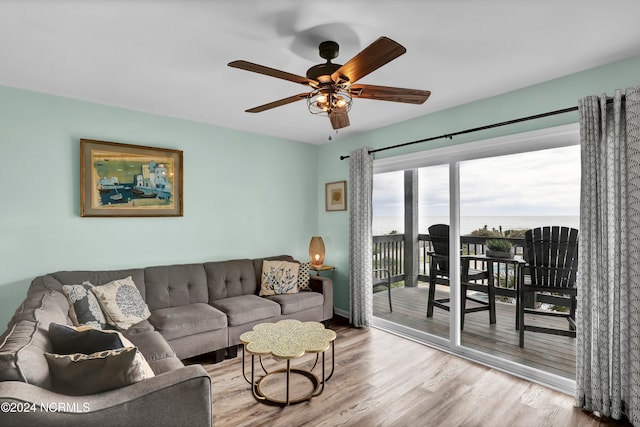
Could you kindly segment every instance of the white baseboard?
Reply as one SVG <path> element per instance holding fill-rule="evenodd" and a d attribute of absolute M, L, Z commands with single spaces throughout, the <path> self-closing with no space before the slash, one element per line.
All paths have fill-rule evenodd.
<path fill-rule="evenodd" d="M 350 312 L 342 309 L 336 308 L 334 306 L 334 313 L 338 315 L 347 319 L 350 319 Z"/>

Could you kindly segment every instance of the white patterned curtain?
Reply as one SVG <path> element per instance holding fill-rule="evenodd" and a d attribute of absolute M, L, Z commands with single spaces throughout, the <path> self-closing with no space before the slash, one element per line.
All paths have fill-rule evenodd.
<path fill-rule="evenodd" d="M 580 238 L 579 249 L 577 332 L 577 403 L 581 408 L 620 420 L 625 414 L 633 424 L 640 425 L 640 87 L 627 89 L 624 98 L 619 90 L 608 104 L 606 96 L 589 96 L 579 101 L 582 163 Z"/>
<path fill-rule="evenodd" d="M 351 323 L 357 327 L 366 327 L 371 325 L 373 317 L 372 303 L 373 297 L 372 282 L 372 197 L 373 175 L 373 160 L 366 147 L 350 152 L 349 195 L 350 217 L 350 268 L 349 272 L 350 296 L 350 309 Z"/>

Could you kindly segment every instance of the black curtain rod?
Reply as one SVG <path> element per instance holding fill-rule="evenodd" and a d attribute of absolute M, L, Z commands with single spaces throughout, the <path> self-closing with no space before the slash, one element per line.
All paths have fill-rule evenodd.
<path fill-rule="evenodd" d="M 526 121 L 533 120 L 550 116 L 562 114 L 578 110 L 578 106 L 575 106 L 548 112 L 525 117 L 510 120 L 478 127 L 463 130 L 455 132 L 413 141 L 390 146 L 377 149 L 369 150 L 369 154 L 402 147 L 419 143 L 445 138 L 451 139 L 455 136 L 508 125 Z M 341 161 L 350 157 L 348 154 L 344 156 L 339 156 Z"/>
<path fill-rule="evenodd" d="M 550 116 L 562 114 L 578 110 L 578 106 L 575 106 L 548 112 L 525 117 L 510 120 L 492 124 L 441 135 L 395 145 L 372 150 L 367 151 L 369 154 L 402 147 L 419 143 L 445 138 L 451 139 L 455 136 L 508 125 L 526 121 L 533 120 Z M 340 160 L 348 159 L 351 156 L 347 155 L 345 156 L 340 156 Z M 607 105 L 613 102 L 612 98 L 607 98 Z M 622 100 L 625 100 L 625 95 L 622 95 Z"/>

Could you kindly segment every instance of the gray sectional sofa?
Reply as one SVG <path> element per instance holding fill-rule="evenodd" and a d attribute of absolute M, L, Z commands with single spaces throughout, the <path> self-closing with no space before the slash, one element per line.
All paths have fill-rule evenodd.
<path fill-rule="evenodd" d="M 151 267 L 109 271 L 64 271 L 36 277 L 29 288 L 27 298 L 17 310 L 0 339 L 0 425 L 33 426 L 101 425 L 154 426 L 175 425 L 210 426 L 212 421 L 211 381 L 206 371 L 198 364 L 185 366 L 180 360 L 211 352 L 215 361 L 235 356 L 240 335 L 259 323 L 289 319 L 328 322 L 333 316 L 333 292 L 331 278 L 310 276 L 311 291 L 265 297 L 258 296 L 263 260 L 294 260 L 291 256 L 274 257 Z M 51 374 L 44 353 L 53 351 L 48 333 L 50 323 L 71 324 L 68 300 L 61 291 L 63 286 L 88 281 L 98 286 L 130 275 L 152 313 L 150 317 L 121 333 L 140 350 L 155 373 L 153 377 L 116 389 L 91 395 L 73 396 L 57 393 L 52 385 Z"/>

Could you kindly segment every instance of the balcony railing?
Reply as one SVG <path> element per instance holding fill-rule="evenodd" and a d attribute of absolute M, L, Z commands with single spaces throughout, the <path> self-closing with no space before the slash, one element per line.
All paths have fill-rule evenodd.
<path fill-rule="evenodd" d="M 389 234 L 391 235 L 373 236 L 373 269 L 387 269 L 391 277 L 391 283 L 396 283 L 405 280 L 404 265 L 404 234 Z"/>
<path fill-rule="evenodd" d="M 405 253 L 404 244 L 404 234 L 391 234 L 385 235 L 373 236 L 373 269 L 385 268 L 389 271 L 392 284 L 405 281 L 404 260 Z M 515 269 L 513 264 L 493 260 L 494 284 L 496 295 L 508 298 L 516 298 L 516 283 L 517 279 Z M 487 239 L 499 239 L 506 240 L 512 243 L 516 256 L 523 256 L 524 238 L 484 237 L 461 236 L 461 249 L 463 255 L 480 255 L 485 254 Z M 428 253 L 433 250 L 429 234 L 418 234 L 419 268 L 417 276 L 419 282 L 429 283 L 429 258 Z M 537 302 L 560 306 L 567 306 L 567 298 L 553 294 L 537 294 L 535 300 Z M 471 268 L 486 269 L 486 261 L 472 260 Z M 524 304 L 529 307 L 533 306 L 534 302 L 527 300 Z"/>
<path fill-rule="evenodd" d="M 405 280 L 404 263 L 404 234 L 391 234 L 385 235 L 373 236 L 373 269 L 384 268 L 389 270 L 392 283 L 397 283 Z M 507 263 L 494 261 L 494 285 L 496 289 L 496 294 L 514 298 L 516 290 L 515 286 L 516 282 L 514 267 Z M 462 254 L 476 255 L 485 253 L 487 239 L 500 239 L 510 241 L 514 246 L 515 254 L 522 256 L 524 239 L 520 238 L 496 238 L 461 236 L 461 243 Z M 418 240 L 419 262 L 418 281 L 429 282 L 429 258 L 428 253 L 433 250 L 429 234 L 418 234 Z M 486 266 L 479 265 L 486 261 L 472 261 L 472 268 L 486 268 Z"/>

